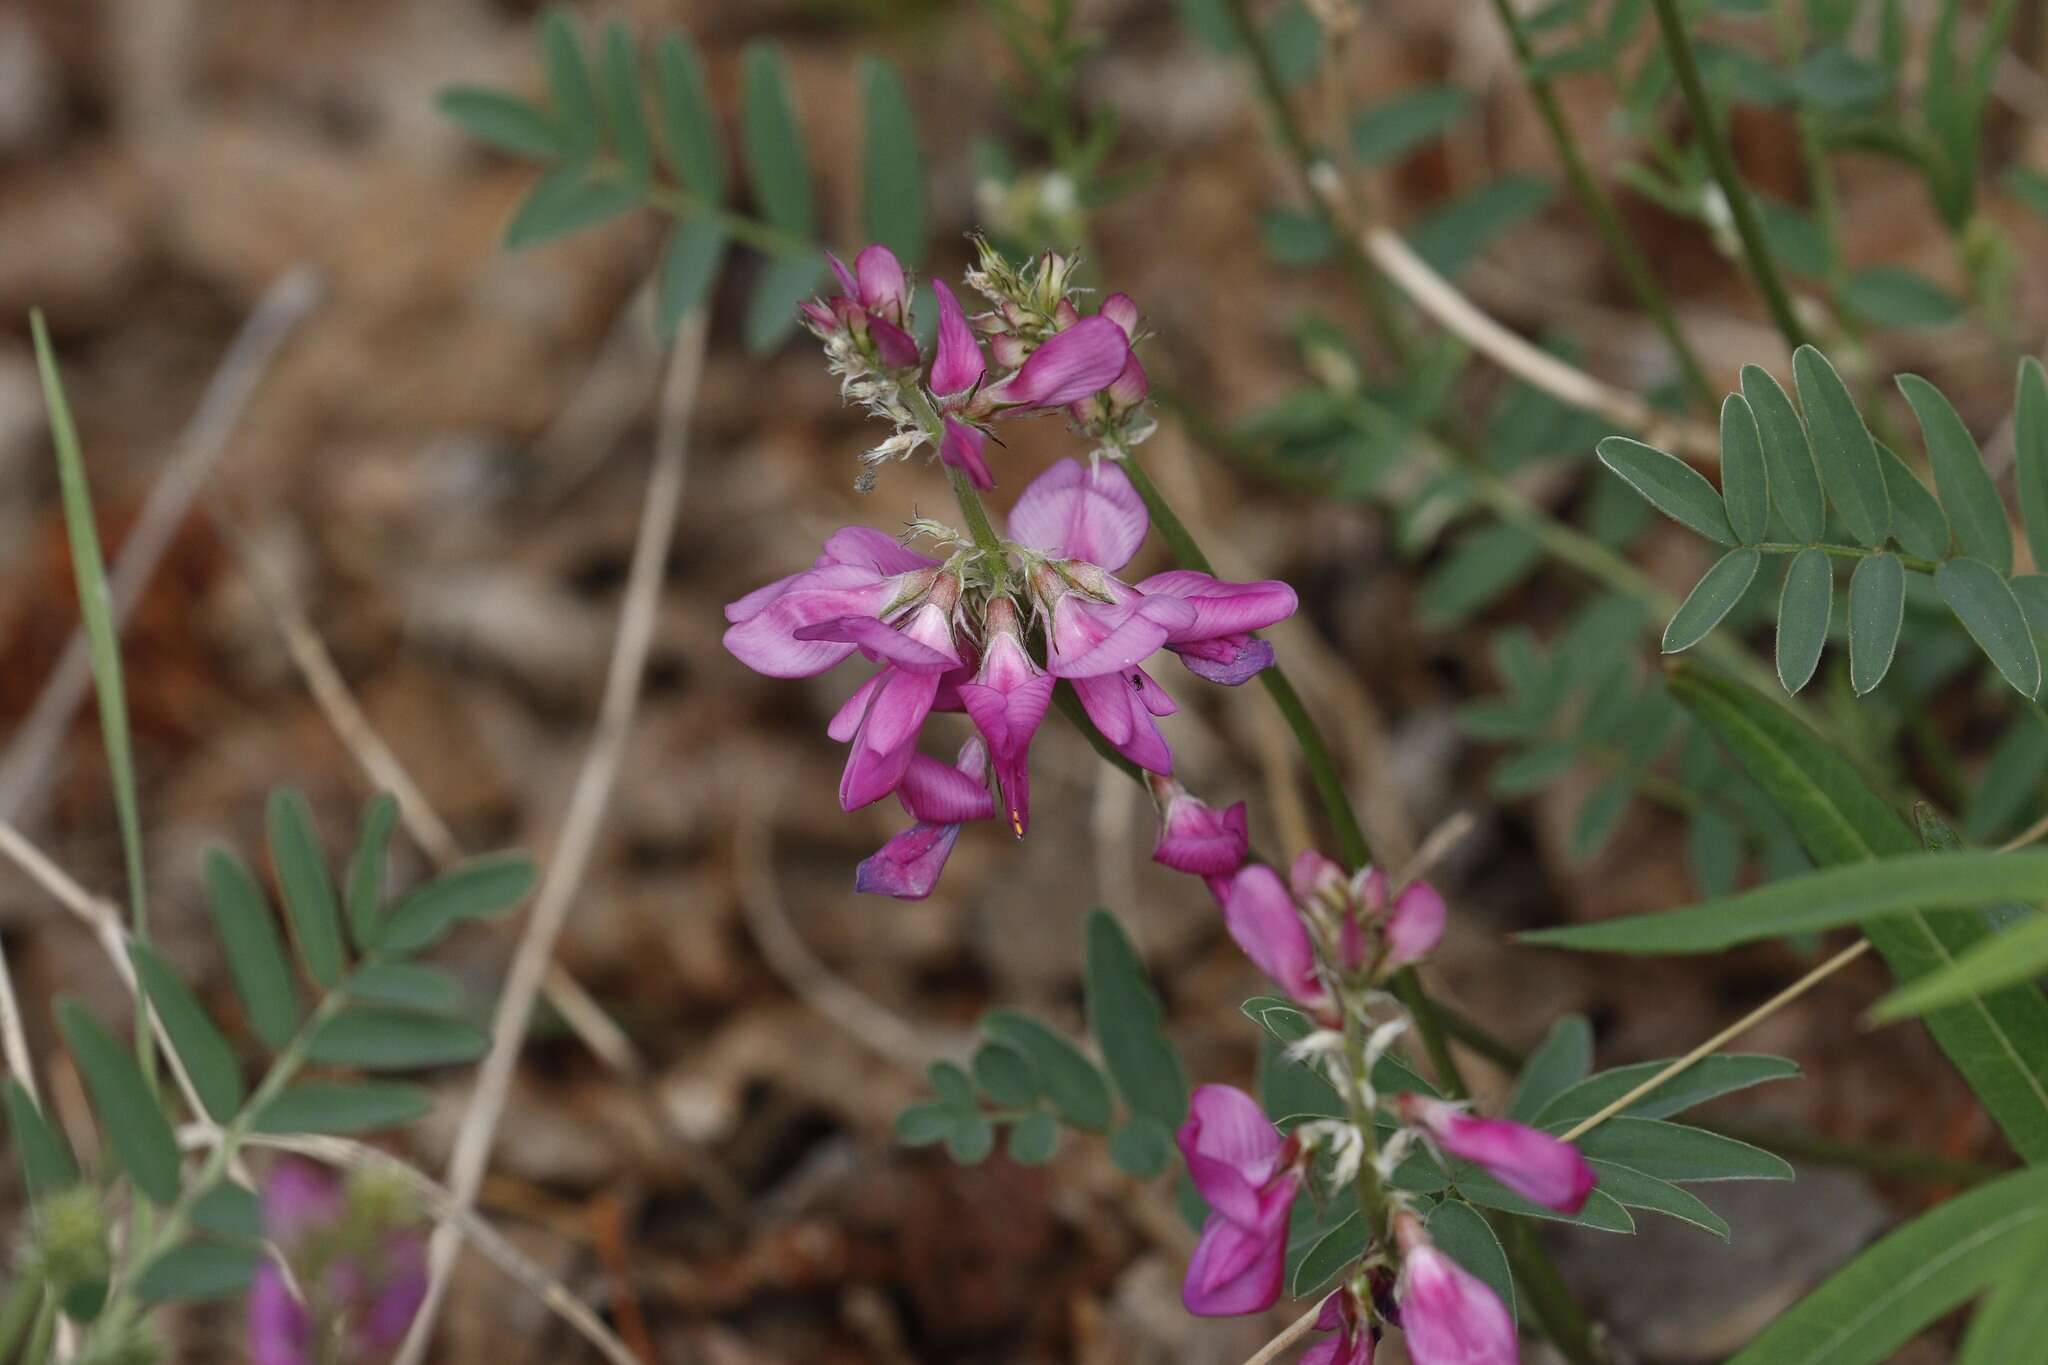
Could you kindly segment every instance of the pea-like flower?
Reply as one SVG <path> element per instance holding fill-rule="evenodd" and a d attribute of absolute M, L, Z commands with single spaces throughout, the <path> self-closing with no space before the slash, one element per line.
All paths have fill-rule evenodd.
<path fill-rule="evenodd" d="M 1395 1217 L 1395 1238 L 1401 1250 L 1401 1272 L 1395 1291 L 1400 1323 L 1412 1365 L 1519 1365 L 1519 1350 L 1513 1318 L 1492 1289 L 1431 1243 L 1419 1220 L 1405 1211 Z"/>
<path fill-rule="evenodd" d="M 1534 1202 L 1566 1214 L 1578 1214 L 1598 1181 L 1596 1172 L 1574 1146 L 1544 1132 L 1510 1120 L 1483 1118 L 1467 1113 L 1458 1105 L 1412 1093 L 1399 1095 L 1396 1109 L 1402 1122 L 1421 1131 L 1447 1155 L 1476 1164 L 1513 1191 Z"/>
<path fill-rule="evenodd" d="M 1241 801 L 1220 812 L 1199 799 L 1178 781 L 1153 775 L 1148 785 L 1160 808 L 1161 828 L 1153 859 L 1170 868 L 1206 878 L 1223 878 L 1235 873 L 1245 863 L 1249 850 L 1247 805 Z"/>
<path fill-rule="evenodd" d="M 1282 1137 L 1252 1097 L 1233 1087 L 1211 1084 L 1195 1089 L 1188 1118 L 1175 1135 L 1191 1179 L 1211 1208 L 1184 1280 L 1183 1301 L 1189 1312 L 1203 1316 L 1234 1316 L 1262 1311 L 1276 1302 L 1281 1290 L 1290 1210 L 1303 1182 L 1302 1153 L 1293 1140 Z"/>
<path fill-rule="evenodd" d="M 297 1297 L 277 1261 L 266 1259 L 257 1269 L 247 1297 L 250 1354 L 254 1365 L 370 1365 L 387 1359 L 399 1347 L 427 1291 L 426 1239 L 421 1225 L 385 1191 L 361 1181 L 347 1185 L 323 1168 L 299 1159 L 284 1159 L 268 1174 L 261 1196 L 264 1235 L 290 1266 L 304 1298 Z"/>

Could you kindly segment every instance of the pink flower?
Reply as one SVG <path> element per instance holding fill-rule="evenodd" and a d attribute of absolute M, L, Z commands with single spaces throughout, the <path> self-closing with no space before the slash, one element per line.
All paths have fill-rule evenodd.
<path fill-rule="evenodd" d="M 958 685 L 959 700 L 988 744 L 1011 830 L 1020 839 L 1027 832 L 1029 816 L 1028 747 L 1049 706 L 1056 680 L 1039 667 L 1026 648 L 1016 606 L 1006 597 L 992 598 L 985 611 L 982 656 L 973 680 Z"/>
<path fill-rule="evenodd" d="M 861 893 L 890 895 L 899 899 L 923 899 L 930 894 L 955 844 L 962 822 L 990 818 L 995 810 L 985 782 L 986 752 L 980 739 L 969 738 L 951 767 L 919 753 L 912 757 L 896 795 L 918 822 L 895 836 L 856 868 L 856 890 Z"/>
<path fill-rule="evenodd" d="M 1114 320 L 1099 316 L 1079 319 L 1040 343 L 1013 374 L 982 391 L 982 401 L 987 407 L 1038 410 L 1061 407 L 1102 390 L 1117 380 L 1130 357 L 1130 339 Z"/>
<path fill-rule="evenodd" d="M 1227 1085 L 1204 1085 L 1193 1093 L 1189 1116 L 1176 1135 L 1192 1182 L 1211 1207 L 1184 1280 L 1183 1301 L 1189 1312 L 1202 1316 L 1231 1316 L 1263 1311 L 1277 1300 L 1281 1287 L 1290 1210 L 1302 1182 L 1294 1143 L 1282 1138 L 1250 1095 Z"/>
<path fill-rule="evenodd" d="M 1447 907 L 1441 895 L 1426 881 L 1412 881 L 1387 905 L 1387 877 L 1377 868 L 1370 869 L 1364 877 L 1360 896 L 1368 913 L 1382 914 L 1381 929 L 1386 952 L 1383 966 L 1392 971 L 1426 957 L 1440 942 L 1447 919 Z"/>
<path fill-rule="evenodd" d="M 246 1301 L 251 1365 L 314 1365 L 313 1326 L 305 1307 L 294 1297 L 281 1268 L 267 1257 L 257 1267 Z"/>
<path fill-rule="evenodd" d="M 909 332 L 911 292 L 908 279 L 894 253 L 877 243 L 859 252 L 852 271 L 835 255 L 828 254 L 828 260 L 842 291 L 829 299 L 809 301 L 799 309 L 807 327 L 826 341 L 843 332 L 856 342 L 866 342 L 881 365 L 890 369 L 908 369 L 920 363 L 919 348 Z"/>
<path fill-rule="evenodd" d="M 1155 800 L 1161 804 L 1161 828 L 1153 860 L 1180 871 L 1204 877 L 1225 877 L 1241 868 L 1249 852 L 1247 805 L 1242 801 L 1220 812 L 1194 797 L 1180 782 L 1154 777 L 1149 782 Z"/>
<path fill-rule="evenodd" d="M 1303 1354 L 1297 1365 L 1372 1365 L 1378 1331 L 1364 1308 L 1347 1288 L 1340 1289 L 1324 1300 L 1315 1323 L 1315 1331 L 1339 1333 L 1336 1337 L 1318 1344 Z"/>
<path fill-rule="evenodd" d="M 1395 1295 L 1412 1365 L 1519 1365 L 1518 1343 L 1512 1318 L 1491 1288 L 1432 1245 L 1413 1214 L 1398 1215 L 1394 1232 L 1402 1251 L 1402 1268 Z"/>
<path fill-rule="evenodd" d="M 935 353 L 928 379 L 930 390 L 940 398 L 952 398 L 972 389 L 983 377 L 985 366 L 979 343 L 953 290 L 942 280 L 932 280 L 932 286 L 937 298 L 939 313 Z"/>
<path fill-rule="evenodd" d="M 1512 1121 L 1472 1116 L 1453 1104 L 1406 1092 L 1396 1099 L 1401 1122 L 1418 1128 L 1449 1156 L 1476 1164 L 1513 1191 L 1534 1202 L 1567 1214 L 1578 1214 L 1598 1181 L 1595 1171 L 1574 1146 L 1551 1135 Z"/>
<path fill-rule="evenodd" d="M 1139 581 L 1137 591 L 1152 597 L 1175 597 L 1195 608 L 1193 620 L 1169 633 L 1166 643 L 1194 674 L 1228 686 L 1238 686 L 1274 661 L 1272 646 L 1248 633 L 1292 616 L 1298 606 L 1297 594 L 1285 583 L 1271 580 L 1248 583 L 1226 582 L 1192 570 L 1173 570 Z"/>
<path fill-rule="evenodd" d="M 417 1226 L 391 1224 L 387 1209 L 353 1206 L 348 1191 L 334 1174 L 309 1162 L 289 1157 L 273 1168 L 261 1191 L 264 1235 L 287 1259 L 308 1297 L 304 1303 L 295 1297 L 278 1263 L 267 1259 L 258 1266 L 247 1297 L 250 1356 L 255 1365 L 311 1365 L 325 1358 L 315 1344 L 339 1339 L 348 1343 L 342 1359 L 359 1363 L 386 1358 L 401 1343 L 427 1291 L 426 1240 Z"/>
<path fill-rule="evenodd" d="M 855 641 L 798 635 L 807 627 L 855 616 L 883 618 L 922 598 L 937 580 L 938 561 L 905 548 L 883 533 L 862 527 L 847 527 L 831 536 L 813 567 L 764 586 L 728 605 L 724 646 L 750 668 L 771 677 L 807 677 L 826 671 L 853 653 Z"/>
<path fill-rule="evenodd" d="M 1293 1000 L 1315 1012 L 1325 1011 L 1331 1003 L 1329 992 L 1317 974 L 1314 947 L 1299 909 L 1275 870 L 1261 863 L 1244 866 L 1231 881 L 1222 906 L 1227 931 L 1249 958 Z"/>

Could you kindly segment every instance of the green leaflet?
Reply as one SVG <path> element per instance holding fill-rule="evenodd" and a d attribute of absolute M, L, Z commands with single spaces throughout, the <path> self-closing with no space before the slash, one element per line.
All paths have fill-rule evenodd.
<path fill-rule="evenodd" d="M 217 1122 L 227 1124 L 241 1108 L 245 1093 L 238 1065 L 230 1046 L 191 990 L 155 951 L 139 941 L 131 941 L 126 947 L 138 979 L 208 1114 Z"/>
<path fill-rule="evenodd" d="M 270 855 L 282 889 L 285 906 L 307 973 L 320 987 L 330 990 L 339 982 L 344 961 L 337 898 L 318 839 L 310 809 L 302 794 L 289 787 L 272 790 L 266 807 Z"/>
<path fill-rule="evenodd" d="M 247 868 L 233 852 L 215 847 L 206 854 L 205 873 L 209 891 L 209 905 L 237 994 L 259 1039 L 273 1050 L 282 1049 L 294 1035 L 301 1017 L 298 993 L 268 901 Z"/>
<path fill-rule="evenodd" d="M 247 1289 L 264 1254 L 254 1245 L 236 1245 L 205 1239 L 193 1239 L 174 1247 L 150 1263 L 142 1272 L 134 1290 L 143 1303 L 216 1300 L 238 1296 Z"/>
<path fill-rule="evenodd" d="M 256 1115 L 255 1131 L 272 1134 L 322 1134 L 349 1135 L 398 1127 L 423 1117 L 432 1110 L 432 1096 L 416 1085 L 382 1082 L 305 1082 L 287 1087 Z"/>
<path fill-rule="evenodd" d="M 1770 490 L 1761 437 L 1754 415 L 1745 399 L 1736 393 L 1725 396 L 1720 413 L 1720 437 L 1722 492 L 1731 528 L 1740 544 L 1749 545 L 1762 541 L 1767 533 L 1770 501 Z"/>
<path fill-rule="evenodd" d="M 631 183 L 645 187 L 652 179 L 652 143 L 642 104 L 638 54 L 632 34 L 622 21 L 607 22 L 603 34 L 600 71 L 604 114 L 614 147 Z"/>
<path fill-rule="evenodd" d="M 1447 1200 L 1431 1210 L 1426 1220 L 1426 1227 L 1431 1240 L 1456 1262 L 1488 1285 L 1513 1317 L 1518 1317 L 1517 1299 L 1507 1256 L 1491 1226 L 1471 1205 L 1455 1200 Z"/>
<path fill-rule="evenodd" d="M 1557 1021 L 1541 1045 L 1529 1056 L 1518 1077 L 1512 1099 L 1504 1116 L 1528 1124 L 1552 1101 L 1587 1078 L 1591 1070 L 1593 1051 L 1591 1025 L 1582 1015 L 1569 1015 Z"/>
<path fill-rule="evenodd" d="M 1084 982 L 1089 1023 L 1110 1074 L 1128 1109 L 1170 1133 L 1187 1116 L 1188 1088 L 1179 1056 L 1163 1033 L 1163 1013 L 1140 960 L 1114 917 L 1098 908 L 1087 919 Z"/>
<path fill-rule="evenodd" d="M 539 245 L 621 215 L 641 203 L 637 192 L 629 187 L 590 179 L 584 166 L 572 163 L 550 172 L 539 180 L 522 200 L 505 229 L 504 246 L 511 251 Z"/>
<path fill-rule="evenodd" d="M 891 249 L 909 268 L 923 258 L 927 235 L 923 165 L 918 146 L 915 120 L 902 79 L 892 64 L 868 57 L 860 65 L 865 113 L 862 214 L 866 237 Z"/>
<path fill-rule="evenodd" d="M 2010 685 L 2030 699 L 2038 695 L 2043 681 L 2039 654 L 2019 601 L 2005 579 L 1993 567 L 1975 559 L 1959 558 L 1945 561 L 1934 574 L 1937 590 L 1974 640 Z"/>
<path fill-rule="evenodd" d="M 1672 693 L 1711 728 L 1786 817 L 1807 853 L 1823 868 L 1915 851 L 1916 842 L 1908 826 L 1865 777 L 1783 707 L 1739 684 L 1682 665 L 1674 670 Z M 2018 1150 L 2029 1162 L 2048 1159 L 2048 1022 L 2048 1001 L 2037 991 L 2008 989 L 1929 1014 L 1927 1027 Z M 1902 985 L 1950 965 L 1990 932 L 1978 916 L 1907 913 L 1865 922 L 1864 930 Z"/>
<path fill-rule="evenodd" d="M 791 99 L 786 62 L 774 47 L 758 42 L 749 44 L 743 54 L 741 104 L 742 146 L 754 196 L 765 220 L 796 237 L 810 239 L 816 236 L 814 194 L 808 157 Z"/>
<path fill-rule="evenodd" d="M 1573 1141 L 1584 1156 L 1620 1165 L 1655 1179 L 1676 1183 L 1743 1179 L 1792 1180 L 1792 1165 L 1772 1153 L 1711 1131 L 1657 1119 L 1617 1115 Z"/>
<path fill-rule="evenodd" d="M 1780 1317 L 1727 1365 L 1878 1365 L 1928 1325 L 1981 1292 L 2011 1267 L 2014 1255 L 2048 1223 L 2048 1171 L 2030 1170 L 2007 1175 L 1952 1199 L 1882 1239 Z"/>
<path fill-rule="evenodd" d="M 380 791 L 366 803 L 361 820 L 358 841 L 349 861 L 345 893 L 345 900 L 351 936 L 358 949 L 365 952 L 375 943 L 384 899 L 385 864 L 390 837 L 399 813 L 397 800 L 389 793 Z"/>
<path fill-rule="evenodd" d="M 687 34 L 673 30 L 658 40 L 654 55 L 657 101 L 668 164 L 684 186 L 714 209 L 724 201 L 726 171 L 724 143 L 708 94 L 702 56 Z"/>
<path fill-rule="evenodd" d="M 388 953 L 411 953 L 436 943 L 460 921 L 501 915 L 521 902 L 531 889 L 536 876 L 532 861 L 521 852 L 490 854 L 463 862 L 401 898 L 384 921 L 377 947 Z"/>
<path fill-rule="evenodd" d="M 1066 1124 L 1098 1132 L 1108 1132 L 1112 1121 L 1112 1102 L 1109 1088 L 1100 1071 L 1076 1046 L 1032 1017 L 1013 1011 L 996 1010 L 983 1018 L 983 1031 L 1016 1047 L 1030 1058 L 1045 1095 Z"/>
<path fill-rule="evenodd" d="M 1599 1188 L 1628 1208 L 1657 1212 L 1708 1231 L 1726 1241 L 1731 1234 L 1728 1224 L 1694 1194 L 1674 1184 L 1609 1161 L 1588 1159 L 1596 1174 Z"/>
<path fill-rule="evenodd" d="M 320 1064 L 391 1070 L 458 1064 L 478 1059 L 489 1047 L 489 1035 L 468 1023 L 441 1016 L 377 1007 L 347 1007 L 324 1022 L 314 1033 L 307 1049 L 307 1060 Z"/>
<path fill-rule="evenodd" d="M 8 1128 L 13 1138 L 18 1163 L 31 1199 L 41 1199 L 76 1182 L 80 1173 L 68 1145 L 46 1121 L 34 1101 L 16 1078 L 9 1077 L 0 1088 L 0 1099 L 7 1112 Z"/>
<path fill-rule="evenodd" d="M 744 344 L 750 354 L 761 355 L 773 350 L 794 333 L 799 323 L 798 306 L 810 295 L 827 268 L 823 256 L 812 253 L 773 257 L 764 262 L 747 301 L 742 330 Z"/>
<path fill-rule="evenodd" d="M 1664 1118 L 1725 1094 L 1770 1081 L 1795 1077 L 1800 1069 L 1790 1060 L 1772 1055 L 1731 1053 L 1706 1056 L 1632 1102 L 1622 1114 L 1642 1118 Z M 1539 1127 L 1560 1128 L 1595 1114 L 1667 1068 L 1669 1061 L 1650 1061 L 1616 1068 L 1586 1079 L 1549 1100 L 1530 1121 Z"/>
<path fill-rule="evenodd" d="M 1660 450 L 1625 437 L 1611 436 L 1602 439 L 1596 448 L 1597 457 L 1654 506 L 1698 534 L 1725 546 L 1737 544 L 1721 495 L 1707 479 L 1683 461 Z"/>
<path fill-rule="evenodd" d="M 1796 409 L 1776 378 L 1758 366 L 1745 365 L 1740 372 L 1741 392 L 1751 409 L 1758 428 L 1766 464 L 1771 497 L 1795 540 L 1803 544 L 1818 541 L 1824 533 L 1825 517 L 1822 488 L 1809 437 Z"/>
<path fill-rule="evenodd" d="M 518 97 L 496 90 L 456 86 L 441 90 L 435 101 L 442 113 L 471 136 L 509 154 L 551 161 L 567 154 L 571 148 L 561 129 L 546 113 Z"/>
<path fill-rule="evenodd" d="M 1729 551 L 1700 578 L 1667 625 L 1660 648 L 1665 654 L 1679 653 L 1698 643 L 1739 603 L 1753 581 L 1760 562 L 1760 555 L 1754 549 L 1740 548 Z"/>
<path fill-rule="evenodd" d="M 1884 552 L 1861 561 L 1852 575 L 1848 601 L 1849 633 L 1852 686 L 1859 697 L 1875 689 L 1889 671 L 1902 628 L 1905 584 L 1903 567 L 1898 557 Z"/>
<path fill-rule="evenodd" d="M 2037 1365 L 2048 1358 L 2048 1295 L 2041 1291 L 2048 1278 L 2048 1225 L 2014 1238 L 2018 1245 L 2010 1266 L 1996 1282 L 1975 1313 L 1957 1359 L 1957 1365 Z"/>
<path fill-rule="evenodd" d="M 1948 399 L 1938 389 L 1917 375 L 1901 374 L 1895 381 L 1913 410 L 1922 431 L 1941 502 L 1963 554 L 1985 562 L 2004 576 L 2012 574 L 2013 546 L 2006 511 L 1974 439 Z"/>
<path fill-rule="evenodd" d="M 78 1001 L 64 998 L 57 1005 L 59 1027 L 86 1082 L 100 1126 L 122 1168 L 131 1176 L 137 1188 L 155 1204 L 167 1207 L 177 1199 L 180 1185 L 180 1154 L 168 1120 L 144 1080 L 132 1054 L 112 1038 Z"/>
<path fill-rule="evenodd" d="M 665 338 L 673 336 L 684 317 L 703 304 L 716 282 L 729 248 L 729 236 L 720 219 L 707 215 L 684 220 L 671 230 L 658 264 L 656 292 L 657 334 Z"/>
<path fill-rule="evenodd" d="M 1812 677 L 1825 644 L 1831 617 L 1833 594 L 1832 569 L 1827 552 L 1815 546 L 1797 553 L 1790 563 L 1782 587 L 1777 620 L 1776 651 L 1776 671 L 1781 684 L 1788 693 L 1798 693 Z"/>
<path fill-rule="evenodd" d="M 1901 547 L 1911 554 L 1925 559 L 1942 560 L 1949 556 L 1951 548 L 1951 530 L 1946 515 L 1935 497 L 1898 455 L 1887 446 L 1879 444 L 1878 449 L 1893 513 L 1893 533 Z"/>
<path fill-rule="evenodd" d="M 1889 498 L 1873 440 L 1848 389 L 1826 357 L 1811 346 L 1801 346 L 1794 354 L 1795 379 L 1816 463 L 1829 496 L 1852 535 L 1864 546 L 1881 546 L 1890 530 Z"/>
<path fill-rule="evenodd" d="M 543 16 L 540 26 L 540 43 L 555 112 L 571 155 L 584 155 L 596 149 L 602 130 L 597 91 L 582 54 L 582 44 L 574 17 L 566 8 L 553 7 Z"/>

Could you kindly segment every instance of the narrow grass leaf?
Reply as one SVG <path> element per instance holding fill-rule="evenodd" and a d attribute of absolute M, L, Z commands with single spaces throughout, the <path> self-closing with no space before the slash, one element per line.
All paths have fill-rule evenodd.
<path fill-rule="evenodd" d="M 1788 567 L 1779 601 L 1775 655 L 1777 676 L 1787 692 L 1796 694 L 1812 678 L 1825 644 L 1833 601 L 1833 577 L 1828 552 L 1811 546 L 1795 556 Z"/>
<path fill-rule="evenodd" d="M 285 907 L 309 976 L 322 987 L 330 990 L 339 982 L 344 962 L 338 901 L 308 803 L 295 788 L 279 788 L 270 793 L 266 813 L 270 855 L 281 886 Z"/>
<path fill-rule="evenodd" d="M 1721 495 L 1705 477 L 1676 457 L 1626 437 L 1610 436 L 1600 441 L 1595 449 L 1601 461 L 1638 491 L 1653 506 L 1700 535 L 1725 546 L 1737 543 Z"/>
<path fill-rule="evenodd" d="M 205 868 L 209 906 L 238 997 L 258 1038 L 273 1050 L 284 1048 L 297 1030 L 301 1016 L 298 993 L 267 898 L 245 865 L 231 852 L 216 847 L 206 853 Z"/>
<path fill-rule="evenodd" d="M 1801 346 L 1794 354 L 1795 380 L 1812 443 L 1813 454 L 1829 496 L 1851 534 L 1862 545 L 1876 547 L 1889 535 L 1891 519 L 1888 494 L 1873 440 L 1849 390 L 1826 357 L 1811 346 Z"/>
<path fill-rule="evenodd" d="M 1795 540 L 1803 544 L 1818 541 L 1826 529 L 1823 492 L 1807 430 L 1785 390 L 1775 377 L 1756 365 L 1746 365 L 1740 372 L 1741 390 L 1757 425 L 1767 470 L 1769 494 Z"/>
<path fill-rule="evenodd" d="M 2041 1291 L 2048 1279 L 2048 1229 L 2038 1228 L 2024 1238 L 2018 1238 L 2011 1266 L 1994 1284 L 1973 1315 L 1955 1365 L 2039 1365 L 2048 1359 L 2048 1295 Z"/>
<path fill-rule="evenodd" d="M 1959 558 L 1944 562 L 1934 575 L 1937 590 L 1971 636 L 2011 686 L 2031 699 L 2040 693 L 2042 678 L 2039 654 L 2021 606 L 2007 582 L 1993 567 L 1975 559 Z"/>
<path fill-rule="evenodd" d="M 1739 544 L 1748 545 L 1762 541 L 1767 533 L 1770 502 L 1770 489 L 1761 436 L 1754 415 L 1745 399 L 1737 393 L 1725 396 L 1720 413 L 1720 438 L 1722 493 L 1731 528 Z"/>
<path fill-rule="evenodd" d="M 1662 638 L 1661 651 L 1667 654 L 1678 653 L 1690 648 L 1706 637 L 1742 599 L 1754 578 L 1760 563 L 1759 553 L 1753 549 L 1739 548 L 1730 551 L 1714 564 L 1698 581 L 1667 625 Z"/>
<path fill-rule="evenodd" d="M 1860 696 L 1877 688 L 1890 669 L 1903 623 L 1904 569 L 1897 556 L 1886 553 L 1871 556 L 1859 563 L 1851 578 L 1848 600 L 1848 621 L 1852 688 Z"/>
<path fill-rule="evenodd" d="M 1925 1329 L 2010 1272 L 2020 1254 L 2048 1223 L 2048 1170 L 2032 1169 L 2002 1177 L 1946 1201 L 1880 1240 L 1771 1323 L 1748 1347 L 1730 1359 L 1727 1365 L 1879 1365 Z"/>
<path fill-rule="evenodd" d="M 887 245 L 908 266 L 914 266 L 924 256 L 927 234 L 923 161 L 919 150 L 915 119 L 900 75 L 890 63 L 870 56 L 860 64 L 864 111 L 862 219 L 867 240 Z"/>
<path fill-rule="evenodd" d="M 1941 502 L 1962 554 L 1987 563 L 2002 575 L 2012 574 L 2013 544 L 2006 511 L 1976 443 L 1949 400 L 1940 390 L 1917 375 L 1901 374 L 1896 381 L 1919 422 Z"/>
<path fill-rule="evenodd" d="M 175 1203 L 181 1182 L 179 1150 L 167 1118 L 144 1080 L 132 1054 L 112 1037 L 77 1000 L 63 999 L 57 1004 L 58 1025 L 85 1080 L 100 1127 L 120 1164 L 143 1194 L 160 1207 Z"/>
<path fill-rule="evenodd" d="M 2048 377 L 2039 361 L 2030 355 L 2021 362 L 2017 376 L 2015 414 L 2015 454 L 2017 494 L 2028 541 L 2037 570 L 2048 570 Z"/>
<path fill-rule="evenodd" d="M 159 1018 L 208 1115 L 221 1125 L 230 1121 L 241 1108 L 245 1094 L 239 1067 L 229 1044 L 191 990 L 157 952 L 141 942 L 132 941 L 126 946 L 141 986 Z"/>

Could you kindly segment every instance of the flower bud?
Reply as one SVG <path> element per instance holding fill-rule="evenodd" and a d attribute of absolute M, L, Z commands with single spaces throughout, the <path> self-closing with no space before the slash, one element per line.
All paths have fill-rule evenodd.
<path fill-rule="evenodd" d="M 1416 1365 L 1519 1365 L 1519 1352 L 1514 1321 L 1491 1288 L 1430 1243 L 1419 1219 L 1405 1212 L 1396 1216 L 1395 1235 L 1402 1252 L 1402 1268 L 1395 1295 L 1410 1360 Z"/>
<path fill-rule="evenodd" d="M 108 1222 L 97 1190 L 83 1184 L 51 1194 L 37 1203 L 32 1214 L 32 1256 L 43 1278 L 60 1293 L 75 1287 L 105 1282 L 111 1272 L 111 1255 L 108 1243 Z"/>
<path fill-rule="evenodd" d="M 1249 851 L 1247 806 L 1241 801 L 1220 812 L 1191 794 L 1182 783 L 1170 778 L 1148 773 L 1148 785 L 1161 812 L 1161 827 L 1153 858 L 1162 865 L 1197 876 L 1220 877 L 1233 873 L 1244 864 Z"/>
<path fill-rule="evenodd" d="M 1457 1105 L 1406 1092 L 1395 1101 L 1401 1122 L 1420 1129 L 1449 1156 L 1477 1164 L 1508 1188 L 1534 1202 L 1565 1214 L 1577 1214 L 1598 1182 L 1596 1173 L 1574 1146 L 1542 1131 L 1508 1120 L 1480 1118 L 1466 1113 Z"/>

